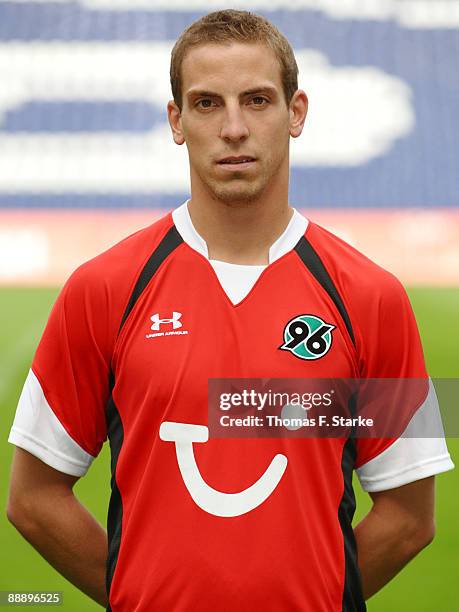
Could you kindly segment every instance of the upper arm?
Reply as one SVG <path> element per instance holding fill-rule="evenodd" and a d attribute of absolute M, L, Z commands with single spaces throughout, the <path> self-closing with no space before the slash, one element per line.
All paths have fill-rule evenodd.
<path fill-rule="evenodd" d="M 434 520 L 435 488 L 435 477 L 431 476 L 393 489 L 370 493 L 374 505 L 372 511 L 391 522 L 402 524 L 406 530 L 407 535 L 411 534 L 414 538 L 418 535 L 428 541 L 432 539 L 435 531 Z"/>
<path fill-rule="evenodd" d="M 10 442 L 27 451 L 55 470 L 77 477 L 84 475 L 99 452 L 107 435 L 105 407 L 109 394 L 109 371 L 112 349 L 114 322 L 106 316 L 110 309 L 110 297 L 102 283 L 95 283 L 93 267 L 85 265 L 78 269 L 67 282 L 56 301 L 37 349 L 32 366 L 21 394 L 9 438 Z M 28 476 L 20 469 L 21 481 Z"/>
<path fill-rule="evenodd" d="M 454 468 L 443 435 L 443 427 L 434 385 L 430 382 L 427 398 L 415 413 L 401 437 L 377 455 L 356 469 L 357 475 L 364 490 L 368 492 L 374 492 L 397 488 L 414 481 L 426 478 Z"/>
<path fill-rule="evenodd" d="M 426 372 L 424 357 L 416 322 L 407 294 L 401 284 L 392 275 L 382 274 L 380 285 L 365 302 L 367 309 L 359 319 L 358 331 L 361 372 L 361 377 L 369 382 L 361 388 L 362 403 L 368 398 L 368 405 L 358 406 L 364 415 L 367 411 L 375 420 L 374 436 L 357 438 L 356 442 L 357 454 L 355 467 L 363 488 L 369 492 L 400 489 L 405 485 L 454 468 L 447 449 L 435 389 Z"/>
<path fill-rule="evenodd" d="M 359 468 L 379 455 L 399 437 L 416 411 L 426 399 L 429 387 L 423 352 L 415 318 L 407 295 L 403 287 L 394 276 L 381 272 L 378 278 L 379 284 L 363 302 L 366 307 L 365 311 L 360 310 L 356 331 L 356 335 L 360 366 L 360 377 L 369 382 L 361 387 L 358 400 L 369 404 L 359 404 L 359 409 L 362 414 L 374 417 L 375 428 L 372 437 L 359 437 L 356 442 L 357 450 L 356 468 Z"/>
<path fill-rule="evenodd" d="M 41 411 L 48 406 L 67 434 L 87 454 L 80 462 L 87 463 L 98 455 L 106 438 L 105 406 L 109 396 L 109 370 L 112 351 L 113 325 L 107 321 L 107 314 L 110 310 L 108 296 L 103 287 L 98 286 L 94 278 L 95 273 L 90 266 L 85 265 L 76 270 L 65 285 L 54 306 L 39 344 L 32 365 L 36 391 L 31 403 Z M 66 449 L 63 454 L 69 454 Z"/>
<path fill-rule="evenodd" d="M 14 451 L 11 473 L 7 511 L 8 516 L 14 523 L 20 514 L 27 512 L 33 502 L 37 503 L 43 496 L 50 501 L 57 496 L 62 495 L 72 494 L 72 489 L 79 478 L 54 469 L 30 453 L 17 446 Z"/>

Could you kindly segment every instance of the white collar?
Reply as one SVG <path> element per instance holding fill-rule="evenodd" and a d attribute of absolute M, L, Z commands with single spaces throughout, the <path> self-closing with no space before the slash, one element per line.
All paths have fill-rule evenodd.
<path fill-rule="evenodd" d="M 287 227 L 282 234 L 271 246 L 269 250 L 269 262 L 270 264 L 292 250 L 299 240 L 304 234 L 308 225 L 308 220 L 295 209 Z M 188 209 L 188 200 L 172 211 L 172 216 L 175 226 L 185 242 L 192 248 L 208 259 L 209 258 L 207 245 L 203 238 L 200 236 L 193 225 Z"/>

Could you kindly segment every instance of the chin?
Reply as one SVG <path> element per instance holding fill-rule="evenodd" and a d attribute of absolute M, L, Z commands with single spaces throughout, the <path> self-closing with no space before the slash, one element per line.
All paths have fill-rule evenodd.
<path fill-rule="evenodd" d="M 253 185 L 243 188 L 232 188 L 229 186 L 223 188 L 219 185 L 212 186 L 209 186 L 212 193 L 216 199 L 228 205 L 247 205 L 259 199 L 262 195 L 264 190 L 262 187 Z"/>

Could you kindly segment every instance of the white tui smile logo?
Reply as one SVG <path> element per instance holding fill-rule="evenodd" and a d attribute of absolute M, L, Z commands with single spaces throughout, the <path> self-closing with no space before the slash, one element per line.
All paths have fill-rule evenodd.
<path fill-rule="evenodd" d="M 250 511 L 262 504 L 271 494 L 275 490 L 283 475 L 287 465 L 287 458 L 280 453 L 275 456 L 264 473 L 253 485 L 242 491 L 235 493 L 224 493 L 209 486 L 202 477 L 196 462 L 193 449 L 193 443 L 204 443 L 208 441 L 209 431 L 206 426 L 173 422 L 163 422 L 160 427 L 159 435 L 161 440 L 175 443 L 178 465 L 186 487 L 195 503 L 203 510 L 211 514 L 222 517 L 232 517 L 241 515 Z"/>

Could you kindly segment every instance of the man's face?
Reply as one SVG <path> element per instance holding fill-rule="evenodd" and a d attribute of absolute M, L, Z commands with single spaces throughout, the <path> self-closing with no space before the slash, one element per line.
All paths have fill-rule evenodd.
<path fill-rule="evenodd" d="M 182 66 L 182 96 L 183 102 L 181 114 L 173 101 L 168 104 L 169 116 L 176 144 L 186 143 L 190 162 L 192 190 L 195 195 L 205 190 L 217 199 L 228 203 L 249 202 L 259 198 L 269 188 L 275 188 L 281 182 L 288 182 L 289 158 L 289 137 L 299 135 L 292 128 L 294 113 L 287 105 L 282 86 L 280 65 L 273 52 L 263 44 L 232 43 L 228 45 L 208 44 L 193 48 L 186 54 Z M 232 157 L 251 160 L 244 163 L 228 159 Z"/>

